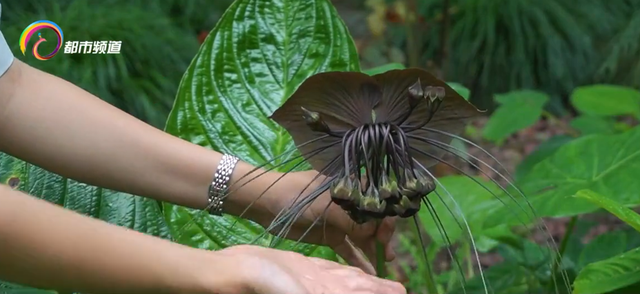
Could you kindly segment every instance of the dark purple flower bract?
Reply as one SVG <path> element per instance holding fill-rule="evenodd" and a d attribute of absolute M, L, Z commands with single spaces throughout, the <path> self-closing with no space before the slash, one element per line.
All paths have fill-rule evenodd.
<path fill-rule="evenodd" d="M 389 216 L 411 217 L 419 210 L 422 199 L 435 189 L 435 183 L 425 170 L 438 162 L 446 150 L 436 143 L 448 144 L 452 137 L 432 130 L 457 135 L 462 132 L 469 120 L 480 114 L 477 109 L 446 84 L 424 70 L 416 69 L 394 70 L 372 76 L 356 72 L 329 72 L 317 74 L 307 79 L 296 91 L 271 117 L 289 132 L 305 160 L 317 171 L 333 179 L 331 191 L 333 201 L 347 211 L 356 222 L 360 223 Z"/>

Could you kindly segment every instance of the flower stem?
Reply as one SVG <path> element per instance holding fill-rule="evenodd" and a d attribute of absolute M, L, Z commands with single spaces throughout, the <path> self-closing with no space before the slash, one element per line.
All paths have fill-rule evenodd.
<path fill-rule="evenodd" d="M 432 241 L 427 245 L 422 237 L 422 231 L 420 227 L 419 220 L 418 216 L 414 216 L 412 222 L 415 229 L 415 240 L 419 241 L 421 246 L 425 264 L 426 276 L 426 281 L 425 281 L 428 294 L 438 294 L 438 286 L 435 278 L 435 274 L 432 267 L 429 256 L 435 256 L 438 249 L 436 244 Z M 436 250 L 435 252 L 431 250 Z"/>
<path fill-rule="evenodd" d="M 386 278 L 387 274 L 386 263 L 385 264 L 386 257 L 384 245 L 380 241 L 376 241 L 376 268 L 377 276 L 381 278 Z"/>
<path fill-rule="evenodd" d="M 386 262 L 385 245 L 381 243 L 383 242 L 377 241 L 376 242 L 376 264 L 375 269 L 378 277 L 382 278 L 386 278 L 387 276 Z M 377 227 L 381 226 L 381 222 L 379 219 L 377 222 Z"/>

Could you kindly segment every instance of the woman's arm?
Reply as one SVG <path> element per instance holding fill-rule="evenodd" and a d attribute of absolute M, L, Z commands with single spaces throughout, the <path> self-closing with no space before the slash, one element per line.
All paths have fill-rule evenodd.
<path fill-rule="evenodd" d="M 322 293 L 406 293 L 401 284 L 376 278 L 360 270 L 317 258 L 307 258 L 300 254 L 255 246 L 234 246 L 214 252 L 191 248 L 103 222 L 62 208 L 58 206 L 0 185 L 0 277 L 4 280 L 31 286 L 67 292 L 77 291 L 96 294 L 128 293 L 171 294 L 225 294 L 256 293 L 279 294 Z"/>
<path fill-rule="evenodd" d="M 218 153 L 175 137 L 148 125 L 103 101 L 69 82 L 31 67 L 16 59 L 0 80 L 0 150 L 61 175 L 90 184 L 170 202 L 189 207 L 203 209 L 207 204 L 207 191 L 222 155 Z M 274 175 L 268 174 L 241 189 L 224 203 L 225 211 L 238 216 L 273 180 Z M 266 196 L 245 215 L 251 219 L 264 222 L 255 218 L 271 218 L 265 214 L 270 203 Z M 239 161 L 234 171 L 231 184 L 253 169 L 251 165 Z"/>
<path fill-rule="evenodd" d="M 49 289 L 68 291 L 80 291 L 97 294 L 102 293 L 238 293 L 243 289 L 242 272 L 236 271 L 237 257 L 231 261 L 222 253 L 205 251 L 184 246 L 100 221 L 62 208 L 47 202 L 0 185 L 0 277 L 13 282 Z"/>

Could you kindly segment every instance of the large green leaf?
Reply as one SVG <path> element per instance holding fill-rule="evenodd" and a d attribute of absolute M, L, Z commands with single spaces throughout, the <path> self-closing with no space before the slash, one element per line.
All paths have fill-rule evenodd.
<path fill-rule="evenodd" d="M 496 294 L 508 294 L 531 293 L 532 289 L 539 290 L 541 286 L 527 269 L 514 262 L 510 261 L 491 266 L 490 268 L 484 271 L 484 277 L 488 287 L 490 287 L 489 293 Z M 446 293 L 448 294 L 466 293 L 469 294 L 486 294 L 481 276 L 477 275 L 465 282 L 464 289 L 458 286 Z"/>
<path fill-rule="evenodd" d="M 184 76 L 180 86 L 176 102 L 168 120 L 166 130 L 170 133 L 197 144 L 219 151 L 233 154 L 254 165 L 262 164 L 294 147 L 293 141 L 287 132 L 267 117 L 285 101 L 307 77 L 319 72 L 334 71 L 359 71 L 358 55 L 347 29 L 328 0 L 295 1 L 291 0 L 240 0 L 233 3 L 207 38 Z M 264 230 L 256 224 L 229 216 L 217 217 L 209 216 L 169 204 L 165 204 L 167 218 L 178 242 L 201 248 L 217 249 L 253 241 Z M 302 244 L 295 251 L 332 258 L 334 254 L 327 248 L 315 253 L 317 247 Z M 286 242 L 281 246 L 291 250 L 292 243 Z M 264 242 L 269 242 L 269 238 L 263 238 Z"/>
<path fill-rule="evenodd" d="M 563 258 L 571 261 L 574 266 L 574 269 L 578 271 L 588 264 L 610 258 L 622 253 L 640 246 L 640 234 L 635 230 L 628 228 L 610 231 L 597 236 L 585 244 L 583 241 L 588 234 L 592 233 L 594 228 L 602 224 L 596 220 L 587 220 L 581 218 L 578 219 L 568 240 L 567 246 L 563 254 Z"/>
<path fill-rule="evenodd" d="M 538 120 L 542 113 L 544 105 L 549 101 L 549 97 L 545 94 L 540 92 L 529 90 L 521 90 L 499 95 L 496 95 L 495 99 L 500 105 L 496 111 L 492 114 L 483 131 L 484 138 L 494 141 L 499 141 L 520 130 L 532 125 Z"/>
<path fill-rule="evenodd" d="M 549 267 L 555 254 L 549 247 L 545 247 L 525 239 L 521 239 L 515 246 L 509 246 L 505 244 L 500 244 L 497 251 L 504 261 L 490 267 L 484 271 L 484 276 L 487 284 L 490 289 L 488 293 L 501 294 L 544 293 L 565 293 L 565 284 L 560 276 L 552 277 Z M 477 275 L 475 277 L 467 281 L 465 287 L 466 293 L 485 293 L 481 276 Z M 572 269 L 572 263 L 564 258 L 559 267 L 570 281 L 576 274 Z M 456 289 L 453 291 L 449 291 L 450 294 L 463 293 L 462 289 Z M 561 292 L 555 292 L 556 287 Z"/>
<path fill-rule="evenodd" d="M 113 224 L 130 228 L 148 234 L 165 238 L 170 238 L 170 230 L 163 217 L 160 204 L 153 200 L 111 190 L 88 185 L 62 177 L 0 152 L 0 183 L 9 185 L 29 194 L 83 214 L 106 221 Z M 16 288 L 11 285 L 4 285 L 0 280 L 0 293 L 4 293 L 3 287 L 14 289 L 6 293 L 39 293 L 38 290 L 27 288 Z"/>
<path fill-rule="evenodd" d="M 32 288 L 10 283 L 6 283 L 0 282 L 0 294 L 57 294 L 58 292 L 57 291 Z"/>
<path fill-rule="evenodd" d="M 18 288 L 14 288 L 0 289 L 0 293 L 5 294 L 56 294 L 59 292 L 53 291 L 36 289 L 32 288 L 22 287 L 16 287 Z"/>
<path fill-rule="evenodd" d="M 612 116 L 629 114 L 636 115 L 640 115 L 640 91 L 630 88 L 614 85 L 591 85 L 577 88 L 571 95 L 571 102 L 580 112 L 591 115 L 606 116 Z"/>
<path fill-rule="evenodd" d="M 616 122 L 610 118 L 606 117 L 602 117 L 591 115 L 582 115 L 577 117 L 570 122 L 570 126 L 575 129 L 579 131 L 581 135 L 585 135 L 601 133 L 614 133 L 616 130 Z"/>
<path fill-rule="evenodd" d="M 609 198 L 599 194 L 593 191 L 585 189 L 577 192 L 575 196 L 579 198 L 585 199 L 605 209 L 616 216 L 623 221 L 639 232 L 640 232 L 640 215 L 628 208 Z"/>
<path fill-rule="evenodd" d="M 162 215 L 161 206 L 157 201 L 111 190 L 101 188 L 74 181 L 49 172 L 43 169 L 2 153 L 0 153 L 0 183 L 7 184 L 13 186 L 17 183 L 17 188 L 29 194 L 83 214 L 106 221 L 110 223 L 130 228 L 148 234 L 166 238 L 170 237 L 169 230 Z"/>
<path fill-rule="evenodd" d="M 576 261 L 579 269 L 591 263 L 607 259 L 613 257 L 626 251 L 627 249 L 627 233 L 622 231 L 615 231 L 600 235 L 588 243 L 584 248 Z"/>
<path fill-rule="evenodd" d="M 520 240 L 518 247 L 514 247 L 501 244 L 498 248 L 498 252 L 504 261 L 498 264 L 492 266 L 484 272 L 484 277 L 491 293 L 500 294 L 535 293 L 543 293 L 544 281 L 549 274 L 548 267 L 551 255 L 549 249 L 538 245 L 526 240 Z M 485 293 L 482 277 L 478 275 L 465 282 L 465 292 L 458 288 L 448 292 L 449 294 L 460 293 Z"/>
<path fill-rule="evenodd" d="M 494 184 L 479 178 L 474 178 L 487 187 L 487 189 L 465 176 L 449 176 L 438 179 L 440 184 L 436 189 L 436 193 L 432 193 L 428 198 L 428 203 L 430 203 L 433 209 L 423 206 L 420 210 L 418 214 L 423 227 L 428 234 L 432 237 L 432 241 L 440 246 L 444 245 L 448 245 L 444 235 L 440 233 L 437 221 L 446 235 L 450 242 L 454 243 L 468 234 L 465 227 L 464 218 L 471 227 L 472 233 L 476 233 L 475 229 L 480 228 L 487 214 L 489 207 L 496 205 L 496 200 L 491 193 L 499 193 L 499 188 Z M 433 213 L 433 211 L 437 212 L 437 217 Z"/>
<path fill-rule="evenodd" d="M 466 100 L 469 100 L 470 96 L 470 90 L 463 85 L 459 83 L 451 82 L 446 83 L 453 89 Z"/>
<path fill-rule="evenodd" d="M 404 65 L 400 63 L 390 63 L 383 65 L 365 70 L 363 72 L 369 75 L 375 75 L 383 73 L 391 70 L 400 69 L 405 69 Z"/>
<path fill-rule="evenodd" d="M 494 239 L 512 236 L 508 229 L 502 230 L 498 227 L 484 230 L 483 224 L 486 218 L 491 214 L 492 208 L 501 205 L 495 195 L 499 195 L 501 190 L 495 183 L 477 177 L 473 179 L 465 176 L 448 176 L 439 179 L 440 184 L 437 188 L 435 193 L 431 194 L 428 199 L 434 210 L 429 211 L 428 207 L 422 207 L 418 214 L 423 227 L 432 238 L 432 242 L 438 246 L 448 246 L 447 242 L 455 243 L 468 238 L 468 234 L 465 219 L 480 251 L 488 251 L 498 243 Z M 438 212 L 436 216 L 433 211 Z"/>
<path fill-rule="evenodd" d="M 520 179 L 525 176 L 538 163 L 551 155 L 562 146 L 572 140 L 574 139 L 570 136 L 562 135 L 558 135 L 551 138 L 537 146 L 535 150 L 526 157 L 523 161 L 519 163 L 516 169 L 515 178 Z"/>
<path fill-rule="evenodd" d="M 640 204 L 640 196 L 637 192 L 640 187 L 640 183 L 636 176 L 640 171 L 640 126 L 623 133 L 614 135 L 601 134 L 588 136 L 576 139 L 564 145 L 553 154 L 539 163 L 519 182 L 521 187 L 538 216 L 560 217 L 569 216 L 595 211 L 599 207 L 586 201 L 572 197 L 578 190 L 589 189 L 604 195 L 610 195 L 611 199 L 625 205 Z M 517 209 L 508 205 L 497 209 L 489 222 L 493 224 L 498 224 L 514 220 L 509 219 L 509 210 Z M 522 200 L 519 205 L 528 205 Z"/>
<path fill-rule="evenodd" d="M 605 260 L 589 264 L 579 273 L 574 283 L 574 294 L 596 294 L 605 293 L 631 285 L 640 282 L 640 248 L 637 248 Z"/>

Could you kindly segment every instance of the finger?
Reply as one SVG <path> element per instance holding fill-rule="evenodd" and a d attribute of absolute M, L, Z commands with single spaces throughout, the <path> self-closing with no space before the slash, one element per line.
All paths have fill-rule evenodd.
<path fill-rule="evenodd" d="M 342 267 L 344 266 L 338 263 L 320 258 L 314 257 L 309 257 L 310 261 L 323 268 L 328 269 L 337 269 Z"/>
<path fill-rule="evenodd" d="M 407 289 L 401 283 L 393 281 L 385 280 L 387 282 L 386 287 L 385 293 L 403 294 L 407 294 Z"/>
<path fill-rule="evenodd" d="M 407 292 L 406 288 L 400 283 L 396 281 L 393 281 L 385 279 L 377 278 L 376 288 L 370 289 L 374 291 L 371 293 L 385 293 L 402 294 L 406 294 Z"/>
<path fill-rule="evenodd" d="M 349 216 L 347 212 L 339 206 L 334 203 L 331 203 L 330 207 L 327 209 L 326 218 L 331 224 L 333 226 L 355 239 L 360 238 L 367 237 L 375 235 L 375 233 L 377 226 L 377 222 L 371 221 L 361 224 L 356 224 Z"/>
<path fill-rule="evenodd" d="M 364 291 L 364 293 L 381 293 L 406 294 L 406 289 L 401 283 L 394 281 L 384 279 L 373 276 L 367 275 L 358 275 L 350 278 L 348 282 L 351 289 L 352 288 L 357 289 L 357 291 Z"/>
<path fill-rule="evenodd" d="M 395 260 L 396 256 L 395 250 L 392 247 L 389 243 L 385 249 L 385 257 L 387 262 L 391 262 L 391 261 Z"/>
<path fill-rule="evenodd" d="M 386 218 L 381 222 L 380 222 L 377 228 L 376 235 L 376 239 L 384 244 L 388 244 L 390 242 L 395 230 L 395 228 L 396 218 Z"/>
<path fill-rule="evenodd" d="M 375 265 L 377 261 L 376 250 L 376 241 L 373 239 L 369 239 L 365 241 L 360 241 L 356 243 L 357 247 L 361 249 L 365 256 L 367 257 L 371 264 Z"/>
<path fill-rule="evenodd" d="M 345 260 L 348 264 L 361 269 L 365 272 L 371 274 L 375 275 L 375 271 L 372 265 L 354 245 L 346 236 L 343 242 L 337 245 L 332 246 L 333 250 Z"/>
<path fill-rule="evenodd" d="M 392 238 L 395 231 L 395 226 L 396 218 L 385 218 L 380 224 L 376 232 L 376 239 L 384 245 L 385 249 L 385 257 L 386 261 L 392 261 L 395 257 L 395 252 L 391 246 L 390 242 Z"/>
<path fill-rule="evenodd" d="M 394 232 L 395 226 L 396 218 L 385 218 L 377 227 L 375 233 L 375 237 L 367 238 L 363 240 L 357 240 L 356 244 L 365 254 L 372 264 L 376 264 L 377 260 L 377 243 L 380 242 L 384 247 L 384 255 L 385 261 L 392 261 L 395 257 L 395 252 L 391 246 L 390 242 Z"/>

